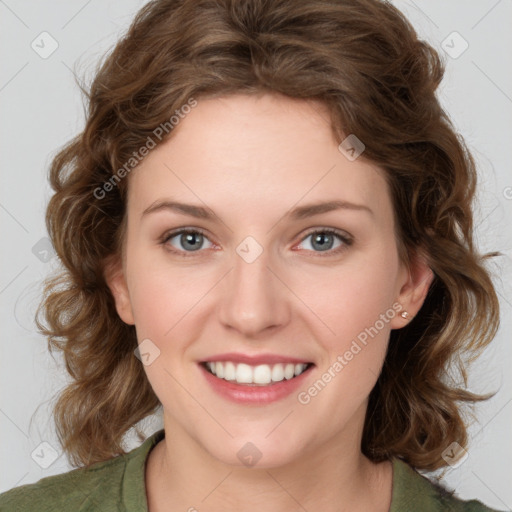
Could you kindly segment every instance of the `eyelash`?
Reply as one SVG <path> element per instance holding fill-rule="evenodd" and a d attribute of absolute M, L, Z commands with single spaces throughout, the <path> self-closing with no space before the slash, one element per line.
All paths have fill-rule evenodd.
<path fill-rule="evenodd" d="M 303 243 L 309 236 L 320 233 L 323 234 L 331 235 L 338 238 L 342 243 L 342 245 L 336 249 L 330 249 L 326 251 L 307 251 L 313 253 L 319 257 L 327 257 L 337 255 L 344 251 L 353 244 L 353 239 L 345 233 L 331 228 L 325 228 L 321 229 L 316 229 L 309 232 L 301 239 L 300 243 Z M 182 234 L 200 234 L 209 240 L 205 232 L 199 228 L 186 228 L 166 233 L 161 237 L 160 242 L 161 245 L 165 246 L 165 249 L 174 254 L 184 257 L 188 257 L 192 256 L 197 252 L 202 252 L 202 250 L 194 251 L 187 251 L 177 250 L 168 246 L 167 243 L 173 238 Z"/>

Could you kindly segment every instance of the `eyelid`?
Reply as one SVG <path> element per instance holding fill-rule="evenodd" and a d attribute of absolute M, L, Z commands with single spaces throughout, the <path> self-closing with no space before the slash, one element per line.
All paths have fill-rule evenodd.
<path fill-rule="evenodd" d="M 348 232 L 334 228 L 326 227 L 315 227 L 308 230 L 306 234 L 303 236 L 302 241 L 308 236 L 314 233 L 329 233 L 338 236 L 343 240 L 348 243 L 353 243 L 353 238 Z"/>

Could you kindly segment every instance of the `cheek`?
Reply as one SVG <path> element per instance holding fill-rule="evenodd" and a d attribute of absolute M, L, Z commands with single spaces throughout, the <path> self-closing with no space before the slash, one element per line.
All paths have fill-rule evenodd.
<path fill-rule="evenodd" d="M 396 286 L 398 271 L 398 257 L 388 248 L 380 250 L 376 250 L 362 258 L 354 258 L 345 265 L 340 265 L 338 269 L 317 269 L 313 272 L 305 273 L 301 292 L 305 302 L 320 320 L 323 327 L 318 334 L 323 346 L 331 353 L 347 350 L 353 340 L 359 338 L 363 340 L 369 329 L 376 338 L 375 328 L 379 331 L 380 337 L 386 339 L 390 329 L 390 320 L 397 314 L 392 306 L 396 299 Z M 380 254 L 388 254 L 387 258 L 382 258 Z"/>
<path fill-rule="evenodd" d="M 171 285 L 166 283 L 163 279 L 151 272 L 141 270 L 138 274 L 138 283 L 132 287 L 131 300 L 135 323 L 138 332 L 141 336 L 150 338 L 156 340 L 163 338 L 176 322 L 175 317 L 176 310 L 183 302 L 178 300 L 175 294 L 171 293 Z"/>
<path fill-rule="evenodd" d="M 328 429 L 332 434 L 351 417 L 365 402 L 376 382 L 385 358 L 389 336 L 391 320 L 397 315 L 396 310 L 392 307 L 395 301 L 396 286 L 397 260 L 390 258 L 386 261 L 376 258 L 363 264 L 348 266 L 333 275 L 329 273 L 329 279 L 317 294 L 310 294 L 308 300 L 315 304 L 316 311 L 321 312 L 323 321 L 335 334 L 324 328 L 318 331 L 317 340 L 323 347 L 325 356 L 321 361 L 316 379 L 300 390 L 297 399 L 307 413 L 317 418 L 330 417 L 332 421 Z M 317 275 L 317 283 L 321 277 Z"/>
<path fill-rule="evenodd" d="M 151 340 L 149 347 L 151 362 L 143 367 L 153 389 L 167 411 L 184 410 L 194 410 L 194 405 L 190 403 L 190 399 L 179 383 L 185 380 L 183 373 L 183 358 L 191 341 L 199 338 L 202 324 L 198 316 L 201 304 L 201 298 L 206 295 L 211 286 L 206 277 L 200 273 L 189 271 L 183 267 L 166 265 L 161 262 L 157 263 L 142 252 L 133 252 L 128 266 L 131 277 L 130 290 L 132 306 L 139 345 L 147 339 Z"/>
<path fill-rule="evenodd" d="M 144 337 L 155 338 L 156 343 L 163 343 L 172 337 L 190 318 L 190 314 L 198 303 L 207 293 L 211 285 L 207 276 L 200 270 L 190 271 L 185 265 L 175 265 L 167 264 L 160 251 L 155 251 L 156 256 L 149 251 L 135 250 L 131 253 L 127 266 L 128 274 L 131 278 L 129 283 L 131 304 L 139 338 Z"/>

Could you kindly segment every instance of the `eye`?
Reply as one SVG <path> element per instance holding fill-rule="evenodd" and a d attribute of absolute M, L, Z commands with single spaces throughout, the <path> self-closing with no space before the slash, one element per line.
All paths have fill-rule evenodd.
<path fill-rule="evenodd" d="M 202 231 L 195 229 L 183 229 L 181 230 L 165 234 L 160 243 L 168 247 L 169 245 L 173 248 L 170 251 L 180 253 L 195 252 L 205 248 L 204 243 L 207 242 L 211 245 L 206 248 L 210 248 L 214 246 L 208 239 Z"/>
<path fill-rule="evenodd" d="M 328 253 L 327 255 L 336 254 L 344 250 L 354 242 L 348 234 L 342 233 L 332 229 L 320 229 L 309 233 L 297 247 L 319 253 Z M 205 233 L 196 228 L 193 229 L 182 229 L 172 232 L 166 233 L 159 242 L 172 252 L 185 256 L 189 253 L 198 252 L 202 249 L 214 247 L 214 244 L 206 237 Z M 306 247 L 299 247 L 304 244 Z"/>
<path fill-rule="evenodd" d="M 330 254 L 336 254 L 344 250 L 353 243 L 352 239 L 347 235 L 332 229 L 321 229 L 309 233 L 300 244 L 305 244 L 305 249 L 314 251 L 315 252 L 327 252 Z M 311 241 L 304 243 L 310 239 Z"/>

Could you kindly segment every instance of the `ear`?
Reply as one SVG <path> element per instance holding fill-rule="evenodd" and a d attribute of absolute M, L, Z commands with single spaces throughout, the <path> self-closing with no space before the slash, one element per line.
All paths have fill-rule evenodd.
<path fill-rule="evenodd" d="M 404 277 L 401 285 L 397 301 L 403 307 L 391 321 L 391 328 L 395 329 L 403 327 L 408 324 L 411 320 L 420 310 L 424 302 L 431 284 L 434 278 L 434 274 L 428 264 L 427 259 L 422 253 L 416 251 L 411 257 L 408 268 L 404 266 Z M 403 318 L 401 313 L 407 311 L 407 317 Z"/>
<path fill-rule="evenodd" d="M 128 288 L 126 281 L 121 259 L 118 255 L 114 255 L 106 258 L 104 265 L 104 278 L 114 298 L 116 306 L 116 309 L 121 319 L 126 323 L 131 325 L 135 325 Z"/>

